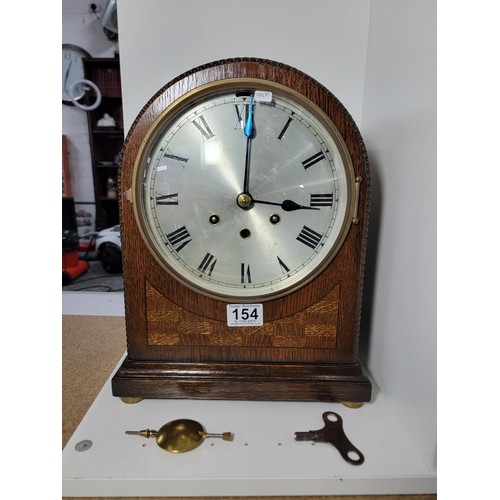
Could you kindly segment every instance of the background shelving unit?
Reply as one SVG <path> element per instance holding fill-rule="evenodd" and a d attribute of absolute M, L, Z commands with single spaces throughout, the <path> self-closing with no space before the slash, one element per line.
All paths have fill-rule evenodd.
<path fill-rule="evenodd" d="M 119 172 L 119 157 L 123 144 L 124 138 L 120 70 L 119 58 L 84 58 L 85 78 L 95 83 L 101 92 L 102 98 L 100 105 L 94 110 L 87 112 L 87 118 L 89 133 L 96 208 L 96 229 L 100 230 L 110 227 L 119 223 L 118 202 L 116 192 L 117 181 Z M 98 126 L 98 122 L 106 113 L 115 120 L 116 126 Z"/>

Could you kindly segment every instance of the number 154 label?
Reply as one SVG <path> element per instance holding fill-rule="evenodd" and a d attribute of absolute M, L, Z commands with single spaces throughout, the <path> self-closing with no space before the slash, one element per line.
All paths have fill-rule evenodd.
<path fill-rule="evenodd" d="M 248 326 L 263 326 L 263 304 L 227 304 L 227 325 L 231 327 Z"/>

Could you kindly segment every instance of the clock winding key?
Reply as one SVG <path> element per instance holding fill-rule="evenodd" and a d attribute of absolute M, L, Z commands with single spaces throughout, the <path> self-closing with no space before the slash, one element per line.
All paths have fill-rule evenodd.
<path fill-rule="evenodd" d="M 296 441 L 309 441 L 329 443 L 338 449 L 341 455 L 345 460 L 353 465 L 361 465 L 364 461 L 364 456 L 350 441 L 344 433 L 342 422 L 342 418 L 336 412 L 324 412 L 323 417 L 325 424 L 324 428 L 315 431 L 301 432 L 296 432 L 294 436 Z"/>

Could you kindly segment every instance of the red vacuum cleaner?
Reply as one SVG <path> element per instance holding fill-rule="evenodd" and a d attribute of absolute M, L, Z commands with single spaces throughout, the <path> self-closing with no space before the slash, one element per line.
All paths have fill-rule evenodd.
<path fill-rule="evenodd" d="M 89 268 L 89 262 L 79 259 L 79 237 L 77 232 L 67 230 L 62 232 L 62 281 L 64 286 L 70 283 L 74 279 L 86 272 Z"/>

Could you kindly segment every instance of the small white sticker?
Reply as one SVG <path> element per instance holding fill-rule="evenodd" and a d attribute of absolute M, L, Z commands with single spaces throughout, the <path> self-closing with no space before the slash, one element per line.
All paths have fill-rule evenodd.
<path fill-rule="evenodd" d="M 272 92 L 268 91 L 257 91 L 259 90 L 255 91 L 254 98 L 255 102 L 271 102 L 272 100 Z"/>
<path fill-rule="evenodd" d="M 263 326 L 263 304 L 227 304 L 227 325 L 231 327 L 254 326 Z"/>
<path fill-rule="evenodd" d="M 161 165 L 159 166 L 158 166 L 157 170 L 158 172 L 161 171 L 167 170 L 167 165 Z"/>

